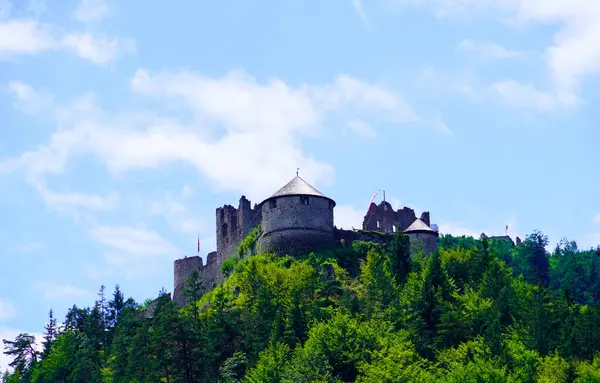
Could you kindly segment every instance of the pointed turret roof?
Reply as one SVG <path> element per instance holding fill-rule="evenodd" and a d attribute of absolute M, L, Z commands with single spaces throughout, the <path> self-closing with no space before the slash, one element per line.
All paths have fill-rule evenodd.
<path fill-rule="evenodd" d="M 263 201 L 263 203 L 268 200 L 273 198 L 287 196 L 315 196 L 330 199 L 330 198 L 326 196 L 299 176 L 297 174 L 293 179 L 268 198 Z"/>
<path fill-rule="evenodd" d="M 426 232 L 438 234 L 438 232 L 434 230 L 430 227 L 423 221 L 419 218 L 418 218 L 403 232 L 406 233 Z"/>

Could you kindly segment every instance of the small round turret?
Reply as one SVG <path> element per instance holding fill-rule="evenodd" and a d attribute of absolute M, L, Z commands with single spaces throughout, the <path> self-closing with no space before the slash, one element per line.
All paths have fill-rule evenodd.
<path fill-rule="evenodd" d="M 408 235 L 410 239 L 411 253 L 415 254 L 416 252 L 423 251 L 428 254 L 429 254 L 436 250 L 439 233 L 431 228 L 421 219 L 417 218 L 403 233 Z"/>
<path fill-rule="evenodd" d="M 324 195 L 297 175 L 295 178 L 270 197 L 266 199 L 259 205 L 261 210 L 261 235 L 258 241 L 258 246 L 261 252 L 273 252 L 279 254 L 299 254 L 307 252 L 324 245 L 329 245 L 333 243 L 333 212 L 336 202 Z"/>

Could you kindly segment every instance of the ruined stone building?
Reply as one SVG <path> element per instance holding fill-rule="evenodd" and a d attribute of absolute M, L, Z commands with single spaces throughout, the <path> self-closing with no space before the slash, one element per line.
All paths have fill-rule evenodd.
<path fill-rule="evenodd" d="M 269 252 L 294 255 L 308 252 L 313 249 L 334 244 L 341 237 L 359 238 L 348 234 L 353 232 L 337 229 L 334 225 L 334 215 L 335 201 L 320 192 L 296 174 L 293 179 L 271 196 L 253 207 L 245 196 L 240 197 L 238 208 L 228 205 L 216 209 L 216 220 L 217 250 L 208 254 L 205 265 L 200 256 L 185 257 L 174 262 L 174 285 L 173 300 L 180 305 L 184 303 L 183 290 L 185 281 L 193 270 L 199 271 L 206 289 L 211 289 L 223 280 L 221 265 L 224 260 L 237 253 L 237 247 L 250 231 L 260 224 L 261 229 L 257 241 L 257 251 L 262 252 Z M 429 227 L 430 223 L 429 212 L 424 212 L 419 220 L 412 209 L 406 208 L 394 211 L 389 203 L 385 201 L 378 205 L 371 204 L 363 222 L 363 230 L 393 233 L 397 228 L 407 233 L 411 239 L 411 246 L 424 247 L 428 252 L 436 248 L 438 232 Z"/>

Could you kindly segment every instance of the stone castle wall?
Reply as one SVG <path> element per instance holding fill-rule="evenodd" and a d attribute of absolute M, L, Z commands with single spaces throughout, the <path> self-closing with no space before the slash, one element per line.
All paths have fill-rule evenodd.
<path fill-rule="evenodd" d="M 185 299 L 183 294 L 184 284 L 190 274 L 194 270 L 201 270 L 203 267 L 202 257 L 198 256 L 193 256 L 191 257 L 186 257 L 182 259 L 178 259 L 174 261 L 174 284 L 173 299 L 176 304 L 180 304 L 184 303 Z"/>
<path fill-rule="evenodd" d="M 205 290 L 210 290 L 224 279 L 221 269 L 221 264 L 232 255 L 237 254 L 237 247 L 253 228 L 260 223 L 260 212 L 256 205 L 253 209 L 249 200 L 242 196 L 237 209 L 230 205 L 226 205 L 216 209 L 216 234 L 217 250 L 208 254 L 206 264 L 203 265 L 201 257 L 197 256 L 176 260 L 174 264 L 174 285 L 173 300 L 178 304 L 183 305 L 185 301 L 183 294 L 184 284 L 192 270 L 199 270 L 200 276 L 204 283 Z"/>
<path fill-rule="evenodd" d="M 438 238 L 435 234 L 431 233 L 421 232 L 416 233 L 407 233 L 410 240 L 411 254 L 416 254 L 422 251 L 428 254 L 432 253 L 437 248 L 438 242 Z"/>
<path fill-rule="evenodd" d="M 403 231 L 407 229 L 416 219 L 417 217 L 414 210 L 408 207 L 404 207 L 395 211 L 392 207 L 390 203 L 386 201 L 382 201 L 379 205 L 372 203 L 363 221 L 363 230 L 370 230 L 390 233 L 395 231 L 397 225 Z M 430 227 L 430 212 L 423 212 L 420 218 Z"/>
<path fill-rule="evenodd" d="M 188 257 L 174 261 L 174 283 L 173 300 L 179 305 L 184 305 L 186 300 L 183 294 L 184 284 L 192 270 L 198 270 L 206 291 L 210 290 L 224 279 L 221 269 L 222 263 L 232 255 L 237 254 L 237 247 L 253 228 L 260 224 L 261 230 L 257 245 L 258 251 L 292 255 L 310 251 L 322 246 L 329 246 L 344 239 L 348 244 L 355 240 L 385 242 L 392 238 L 374 233 L 339 230 L 334 227 L 334 202 L 327 198 L 312 196 L 284 196 L 265 201 L 263 205 L 252 207 L 250 201 L 242 195 L 237 209 L 229 204 L 216 209 L 216 234 L 217 250 L 208 254 L 204 265 L 200 256 Z M 390 233 L 394 232 L 397 225 L 403 231 L 417 219 L 414 210 L 407 207 L 394 211 L 389 203 L 384 201 L 378 205 L 372 204 L 363 221 L 363 230 Z M 431 238 L 420 238 L 417 234 L 416 238 L 428 247 L 434 246 Z M 430 226 L 429 212 L 424 212 L 420 218 Z"/>
<path fill-rule="evenodd" d="M 314 196 L 285 196 L 263 202 L 261 210 L 261 235 L 258 240 L 258 251 L 293 254 L 301 253 L 321 245 L 328 245 L 333 243 L 333 215 L 334 203 L 330 199 Z"/>

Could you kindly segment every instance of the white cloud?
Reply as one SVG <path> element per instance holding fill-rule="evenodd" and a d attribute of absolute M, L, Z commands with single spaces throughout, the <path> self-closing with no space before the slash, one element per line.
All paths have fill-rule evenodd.
<path fill-rule="evenodd" d="M 189 185 L 184 185 L 184 186 L 182 189 L 182 190 L 181 194 L 183 198 L 189 198 L 193 196 L 193 191 Z"/>
<path fill-rule="evenodd" d="M 377 132 L 368 124 L 363 121 L 357 120 L 353 120 L 348 123 L 349 129 L 361 138 L 369 139 L 377 137 Z"/>
<path fill-rule="evenodd" d="M 139 279 L 141 275 L 146 277 L 155 273 L 164 267 L 165 259 L 172 260 L 181 257 L 181 251 L 175 246 L 157 233 L 144 228 L 139 228 L 124 226 L 101 226 L 91 229 L 90 234 L 94 240 L 108 248 L 104 256 L 107 265 L 111 268 L 118 268 L 121 272 L 129 277 Z"/>
<path fill-rule="evenodd" d="M 438 224 L 440 234 L 449 234 L 455 236 L 470 236 L 477 239 L 484 233 L 488 236 L 503 236 L 507 234 L 514 240 L 518 237 L 524 240 L 525 234 L 520 229 L 515 215 L 511 214 L 505 218 L 504 222 L 494 223 L 493 228 L 487 227 L 474 227 L 460 222 L 444 221 Z M 507 224 L 508 226 L 508 232 L 504 231 Z"/>
<path fill-rule="evenodd" d="M 13 81 L 8 84 L 9 91 L 15 95 L 16 99 L 14 107 L 28 114 L 34 114 L 39 112 L 52 105 L 52 99 L 49 97 L 38 93 L 29 85 L 19 81 Z"/>
<path fill-rule="evenodd" d="M 136 53 L 136 47 L 135 40 L 127 38 L 120 39 L 116 38 L 111 39 L 103 37 L 97 37 L 87 33 L 74 33 L 66 35 L 61 41 L 64 47 L 72 51 L 81 58 L 88 60 L 98 65 L 104 65 L 115 60 L 116 57 L 122 54 L 132 54 Z"/>
<path fill-rule="evenodd" d="M 501 97 L 509 105 L 529 108 L 541 111 L 548 111 L 552 110 L 558 106 L 565 105 L 576 105 L 578 101 L 577 97 L 572 94 L 564 94 L 549 92 L 538 91 L 532 84 L 528 83 L 524 84 L 513 80 L 508 80 L 496 83 L 491 86 L 490 90 Z"/>
<path fill-rule="evenodd" d="M 429 67 L 424 67 L 414 78 L 415 84 L 421 92 L 429 92 L 435 94 L 448 94 L 453 95 L 457 94 L 465 97 L 473 101 L 479 101 L 482 97 L 482 93 L 481 86 L 478 79 L 473 74 L 468 72 L 452 73 L 444 73 Z"/>
<path fill-rule="evenodd" d="M 353 7 L 358 16 L 363 24 L 368 27 L 370 26 L 370 23 L 368 18 L 364 10 L 361 0 L 353 0 Z"/>
<path fill-rule="evenodd" d="M 453 133 L 452 131 L 445 122 L 440 119 L 442 118 L 438 118 L 433 120 L 432 124 L 435 129 L 439 132 L 445 135 L 452 135 Z"/>
<path fill-rule="evenodd" d="M 334 210 L 334 222 L 337 227 L 349 230 L 353 228 L 362 229 L 362 225 L 363 221 L 366 211 L 362 211 L 351 206 L 345 205 L 337 205 Z"/>
<path fill-rule="evenodd" d="M 127 111 L 112 113 L 102 110 L 91 97 L 86 97 L 58 111 L 60 129 L 54 133 L 47 144 L 0 164 L 0 171 L 24 169 L 35 178 L 62 172 L 70 159 L 76 155 L 90 154 L 99 158 L 111 173 L 118 174 L 129 170 L 153 168 L 164 163 L 183 162 L 193 165 L 215 185 L 215 190 L 233 190 L 243 192 L 253 200 L 262 199 L 290 178 L 297 164 L 302 168 L 305 179 L 314 184 L 332 179 L 334 171 L 330 165 L 322 163 L 301 151 L 296 140 L 297 135 L 318 135 L 322 120 L 333 112 L 353 120 L 360 118 L 392 121 L 397 123 L 421 120 L 400 95 L 379 86 L 348 76 L 340 76 L 330 84 L 293 87 L 275 79 L 263 83 L 242 72 L 232 72 L 220 78 L 211 78 L 188 72 L 163 73 L 151 74 L 141 70 L 132 77 L 131 86 L 135 92 L 152 98 L 164 105 L 173 106 L 195 115 L 193 123 L 180 123 L 168 112 L 161 116 L 156 113 Z"/>
<path fill-rule="evenodd" d="M 521 84 L 521 88 L 538 99 L 534 103 L 526 102 L 521 105 L 537 108 L 542 104 L 545 111 L 548 105 L 557 106 L 563 105 L 568 106 L 576 105 L 577 96 L 581 83 L 586 76 L 597 75 L 600 71 L 600 2 L 593 0 L 580 0 L 573 2 L 557 0 L 548 2 L 544 0 L 426 0 L 416 2 L 433 6 L 438 16 L 459 16 L 462 20 L 465 15 L 479 15 L 492 16 L 501 20 L 507 20 L 513 24 L 550 24 L 559 26 L 552 43 L 545 50 L 548 76 L 552 83 L 547 92 L 552 94 L 552 102 L 544 100 L 546 97 L 526 89 L 531 87 L 526 84 Z"/>
<path fill-rule="evenodd" d="M 168 196 L 162 200 L 149 202 L 150 210 L 149 208 L 151 214 L 162 216 L 167 222 L 167 223 L 178 231 L 184 234 L 190 234 L 202 232 L 204 228 L 204 226 L 200 220 L 188 216 L 188 213 L 191 209 L 183 203 L 170 196 Z M 188 191 L 184 188 L 183 193 Z"/>
<path fill-rule="evenodd" d="M 522 52 L 512 51 L 508 50 L 502 46 L 496 43 L 490 42 L 478 42 L 471 39 L 464 39 L 459 45 L 459 49 L 466 52 L 477 55 L 484 58 L 491 59 L 501 59 L 516 58 L 524 55 Z"/>
<path fill-rule="evenodd" d="M 449 234 L 453 236 L 470 236 L 476 239 L 480 237 L 481 233 L 486 231 L 480 231 L 465 226 L 459 223 L 453 222 L 442 222 L 438 224 L 440 234 L 442 235 Z M 492 235 L 491 233 L 486 235 Z"/>
<path fill-rule="evenodd" d="M 104 0 L 82 0 L 72 15 L 75 19 L 84 23 L 87 23 L 100 21 L 110 15 L 110 10 Z"/>
<path fill-rule="evenodd" d="M 61 35 L 55 32 L 52 26 L 39 23 L 37 20 L 10 20 L 0 23 L 0 58 L 18 55 L 31 55 L 47 51 L 65 50 L 73 53 L 80 57 L 97 65 L 104 65 L 115 60 L 118 56 L 136 53 L 136 44 L 134 39 L 128 38 L 110 38 L 102 36 L 95 36 L 88 32 L 69 32 Z"/>
<path fill-rule="evenodd" d="M 0 322 L 12 319 L 16 317 L 16 310 L 12 303 L 9 302 L 2 299 L 0 299 Z"/>
<path fill-rule="evenodd" d="M 26 54 L 34 54 L 53 49 L 55 49 L 57 45 L 48 27 L 40 24 L 36 21 L 32 20 L 10 20 L 0 24 L 0 57 L 3 55 Z"/>
<path fill-rule="evenodd" d="M 37 287 L 42 293 L 44 298 L 49 301 L 57 301 L 70 302 L 74 300 L 78 300 L 87 299 L 93 297 L 93 293 L 89 290 L 82 288 L 77 287 L 69 284 L 59 285 L 48 283 L 40 283 Z"/>
<path fill-rule="evenodd" d="M 120 252 L 139 255 L 148 257 L 175 254 L 178 252 L 177 248 L 161 236 L 154 232 L 143 228 L 135 228 L 124 226 L 99 226 L 91 230 L 90 234 L 96 241 L 108 247 Z"/>
<path fill-rule="evenodd" d="M 51 190 L 41 183 L 37 183 L 35 187 L 43 201 L 50 207 L 55 210 L 61 212 L 76 212 L 81 209 L 86 210 L 100 211 L 105 210 L 113 210 L 119 205 L 119 198 L 117 194 L 113 192 L 104 197 L 95 194 L 77 193 L 70 192 L 66 193 L 60 193 Z"/>

